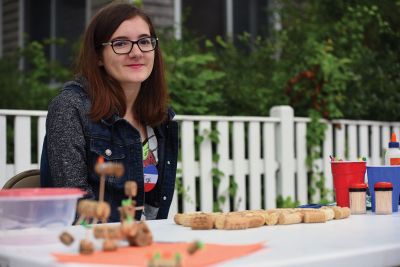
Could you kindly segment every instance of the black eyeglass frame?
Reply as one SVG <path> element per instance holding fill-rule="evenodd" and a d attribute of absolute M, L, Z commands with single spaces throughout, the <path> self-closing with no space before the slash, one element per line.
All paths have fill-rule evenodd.
<path fill-rule="evenodd" d="M 153 36 L 148 36 L 139 39 L 135 41 L 124 39 L 118 39 L 103 43 L 100 45 L 105 46 L 110 45 L 112 49 L 115 54 L 122 55 L 131 53 L 132 50 L 134 45 L 136 44 L 138 47 L 140 51 L 144 53 L 153 51 L 156 49 L 158 42 L 158 38 Z M 131 47 L 128 52 L 120 53 L 121 52 L 116 52 L 114 48 L 114 42 L 118 42 L 116 41 L 126 41 L 131 43 Z M 155 40 L 155 44 L 154 47 L 150 50 L 143 50 L 140 46 L 139 42 L 143 40 L 144 39 L 151 39 L 151 43 L 153 43 Z"/>

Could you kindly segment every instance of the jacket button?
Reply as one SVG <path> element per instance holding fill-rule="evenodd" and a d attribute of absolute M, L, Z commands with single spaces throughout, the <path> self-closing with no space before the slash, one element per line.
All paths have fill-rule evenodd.
<path fill-rule="evenodd" d="M 170 161 L 167 161 L 167 164 L 170 165 Z"/>
<path fill-rule="evenodd" d="M 112 151 L 110 149 L 106 149 L 105 152 L 105 153 L 107 156 L 111 156 L 112 155 Z"/>
<path fill-rule="evenodd" d="M 167 198 L 165 195 L 163 198 L 164 202 Z"/>

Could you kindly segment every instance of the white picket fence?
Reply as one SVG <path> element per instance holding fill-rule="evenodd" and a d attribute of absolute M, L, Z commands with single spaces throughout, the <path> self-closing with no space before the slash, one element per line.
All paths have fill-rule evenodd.
<path fill-rule="evenodd" d="M 278 195 L 296 200 L 303 204 L 309 203 L 308 194 L 308 173 L 305 161 L 307 155 L 306 142 L 307 125 L 309 118 L 294 117 L 294 110 L 288 106 L 279 106 L 271 108 L 270 117 L 210 116 L 195 116 L 177 115 L 176 119 L 180 126 L 180 160 L 178 164 L 178 175 L 182 181 L 183 194 L 175 193 L 170 214 L 175 214 L 178 210 L 187 212 L 197 210 L 212 211 L 214 202 L 222 195 L 227 200 L 220 205 L 223 211 L 249 209 L 272 208 L 276 207 L 276 199 Z M 321 157 L 316 163 L 325 176 L 325 187 L 329 189 L 333 188 L 329 156 L 334 155 L 343 159 L 356 160 L 360 156 L 368 157 L 368 165 L 379 165 L 383 163 L 384 150 L 387 146 L 392 131 L 399 135 L 400 123 L 395 122 L 336 120 L 327 124 L 325 139 L 321 147 Z M 0 187 L 12 176 L 24 170 L 38 168 L 39 162 L 32 162 L 31 146 L 34 145 L 39 161 L 45 132 L 46 111 L 10 110 L 0 110 Z M 223 173 L 217 190 L 213 185 L 213 178 L 215 169 Z M 234 198 L 229 198 L 229 181 L 237 183 L 237 191 Z M 11 162 L 7 162 L 7 148 L 10 144 L 14 146 L 14 156 Z M 32 140 L 32 120 L 37 120 L 37 140 Z M 14 129 L 14 135 L 11 141 L 7 142 L 7 124 Z M 320 191 L 313 196 L 313 202 L 318 202 L 320 198 Z M 210 133 L 218 136 L 219 142 L 213 142 Z M 216 153 L 219 159 L 213 159 Z"/>

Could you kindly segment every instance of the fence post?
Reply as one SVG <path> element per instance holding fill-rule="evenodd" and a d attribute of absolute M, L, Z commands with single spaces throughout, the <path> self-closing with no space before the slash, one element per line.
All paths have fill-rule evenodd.
<path fill-rule="evenodd" d="M 278 179 L 277 183 L 278 195 L 280 194 L 284 198 L 290 197 L 293 202 L 295 199 L 295 180 L 294 149 L 295 145 L 294 138 L 294 112 L 292 107 L 288 106 L 275 106 L 270 109 L 270 116 L 273 117 L 279 118 L 280 122 L 276 128 L 276 145 L 277 159 L 279 164 Z"/>
<path fill-rule="evenodd" d="M 9 177 L 7 177 L 7 169 L 6 171 L 7 163 L 7 135 L 6 120 L 6 116 L 0 116 L 0 188 L 3 186 Z"/>
<path fill-rule="evenodd" d="M 15 131 L 14 136 L 14 173 L 17 174 L 24 171 L 31 169 L 31 116 L 16 116 L 14 122 L 14 127 Z"/>

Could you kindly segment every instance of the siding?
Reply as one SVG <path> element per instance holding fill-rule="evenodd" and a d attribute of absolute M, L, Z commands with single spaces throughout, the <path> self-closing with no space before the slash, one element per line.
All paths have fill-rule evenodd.
<path fill-rule="evenodd" d="M 107 4 L 111 2 L 110 0 L 92 0 L 91 8 L 91 12 L 92 18 L 100 8 Z"/>
<path fill-rule="evenodd" d="M 158 28 L 172 27 L 174 23 L 174 0 L 142 0 L 143 4 L 143 10 L 149 15 L 152 20 L 155 27 Z M 110 0 L 92 0 L 91 7 L 91 13 L 92 17 L 101 7 L 111 2 Z M 131 2 L 130 0 L 126 2 Z"/>
<path fill-rule="evenodd" d="M 18 22 L 19 8 L 19 2 L 14 0 L 3 0 L 3 33 L 2 31 L 3 38 L 3 55 L 8 55 L 16 51 L 19 42 L 18 38 L 19 28 Z"/>
<path fill-rule="evenodd" d="M 159 28 L 173 27 L 174 23 L 174 1 L 172 0 L 143 0 L 143 9 L 150 17 L 156 29 Z"/>

